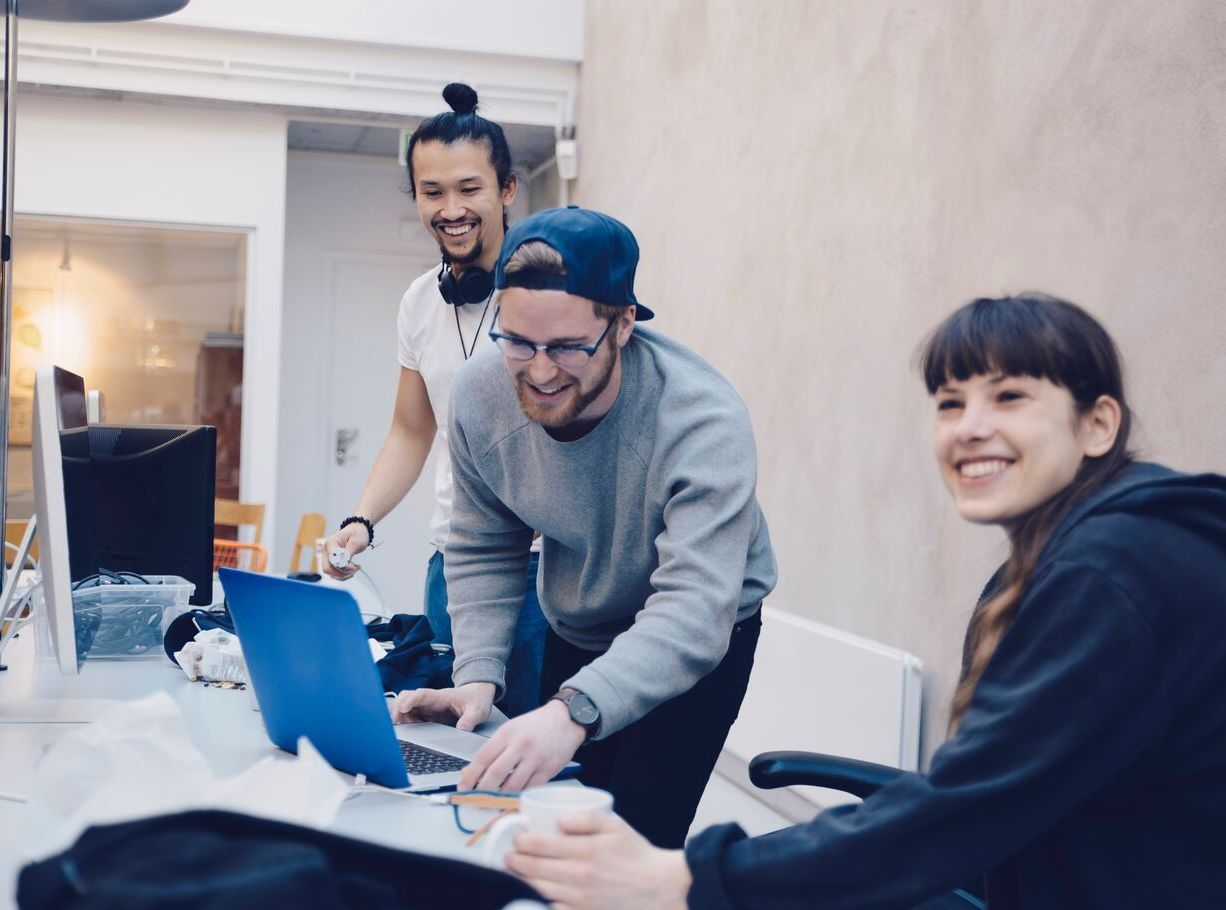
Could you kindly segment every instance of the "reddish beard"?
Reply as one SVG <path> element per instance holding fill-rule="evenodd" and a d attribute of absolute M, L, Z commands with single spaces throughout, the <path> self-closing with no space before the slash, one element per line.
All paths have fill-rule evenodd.
<path fill-rule="evenodd" d="M 611 380 L 613 372 L 619 361 L 620 349 L 611 344 L 613 352 L 605 370 L 593 380 L 591 385 L 585 389 L 581 387 L 579 380 L 569 374 L 568 389 L 556 404 L 545 404 L 534 398 L 527 386 L 529 382 L 526 370 L 516 378 L 516 392 L 522 410 L 528 419 L 543 426 L 554 428 L 566 426 L 571 423 L 597 398 L 604 392 Z"/>

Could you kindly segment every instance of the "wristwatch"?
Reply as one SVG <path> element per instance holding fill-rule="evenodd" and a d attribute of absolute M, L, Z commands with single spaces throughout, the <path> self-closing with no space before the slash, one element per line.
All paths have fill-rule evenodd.
<path fill-rule="evenodd" d="M 564 687 L 549 700 L 558 700 L 567 706 L 571 720 L 583 727 L 587 733 L 585 741 L 590 741 L 599 733 L 601 718 L 599 710 L 590 697 L 574 688 Z"/>

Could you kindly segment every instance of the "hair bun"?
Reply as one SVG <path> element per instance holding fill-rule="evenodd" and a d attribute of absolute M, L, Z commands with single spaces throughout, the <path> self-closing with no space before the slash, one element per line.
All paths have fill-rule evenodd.
<path fill-rule="evenodd" d="M 468 85 L 463 83 L 450 83 L 443 89 L 442 96 L 456 114 L 468 114 L 475 112 L 478 102 L 478 96 L 476 91 Z"/>

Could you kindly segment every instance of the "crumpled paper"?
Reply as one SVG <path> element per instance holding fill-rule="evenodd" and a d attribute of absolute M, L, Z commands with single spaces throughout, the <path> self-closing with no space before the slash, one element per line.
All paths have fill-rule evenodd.
<path fill-rule="evenodd" d="M 304 737 L 298 741 L 298 756 L 269 756 L 238 775 L 227 778 L 217 777 L 192 741 L 179 706 L 164 692 L 119 705 L 102 712 L 93 723 L 63 734 L 49 747 L 35 773 L 27 807 L 32 828 L 27 844 L 27 858 L 39 860 L 69 847 L 87 827 L 194 809 L 229 810 L 322 829 L 331 823 L 350 789 Z"/>
<path fill-rule="evenodd" d="M 233 634 L 218 628 L 208 628 L 197 633 L 192 641 L 186 643 L 182 650 L 175 652 L 173 656 L 190 681 L 201 679 L 214 682 L 228 682 L 244 684 L 248 682 L 247 670 L 239 639 Z"/>
<path fill-rule="evenodd" d="M 174 652 L 173 657 L 190 681 L 230 682 L 238 684 L 249 683 L 247 668 L 239 639 L 233 634 L 218 628 L 209 628 L 200 631 L 179 651 Z M 386 657 L 388 649 L 373 639 L 368 639 L 368 645 L 373 659 L 376 663 Z"/>

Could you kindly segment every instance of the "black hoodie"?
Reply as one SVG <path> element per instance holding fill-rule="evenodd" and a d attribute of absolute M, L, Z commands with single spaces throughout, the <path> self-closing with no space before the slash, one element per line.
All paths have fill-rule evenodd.
<path fill-rule="evenodd" d="M 817 910 L 908 908 L 988 870 L 988 899 L 991 910 L 1083 910 L 1093 908 L 1226 908 L 1226 478 L 1215 475 L 1187 476 L 1153 464 L 1137 464 L 1074 509 L 1048 541 L 1009 630 L 985 670 L 956 736 L 934 754 L 929 774 L 905 774 L 860 804 L 828 810 L 810 823 L 749 840 L 734 824 L 708 829 L 691 841 L 686 853 L 694 878 L 688 904 L 696 910 L 810 908 Z"/>

